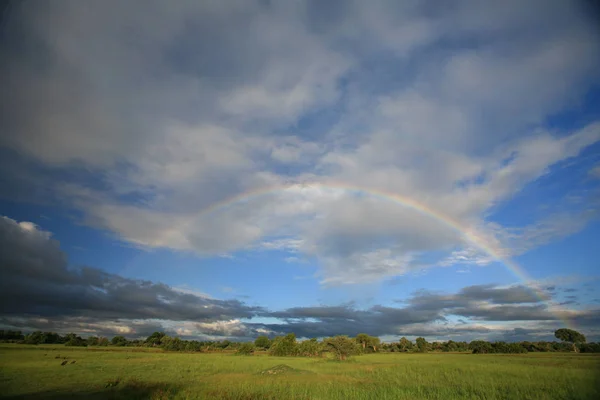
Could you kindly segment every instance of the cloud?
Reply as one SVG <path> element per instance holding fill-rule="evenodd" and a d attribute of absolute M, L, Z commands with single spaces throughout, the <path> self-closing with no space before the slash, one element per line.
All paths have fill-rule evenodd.
<path fill-rule="evenodd" d="M 572 159 L 600 141 L 598 122 L 557 131 L 544 126 L 548 117 L 576 103 L 599 78 L 596 66 L 600 60 L 594 27 L 583 9 L 571 2 L 513 1 L 484 6 L 472 1 L 453 1 L 441 12 L 428 12 L 411 2 L 384 1 L 325 4 L 313 1 L 278 4 L 256 0 L 224 4 L 183 1 L 174 6 L 153 2 L 106 2 L 90 5 L 74 1 L 50 1 L 42 7 L 16 6 L 4 29 L 9 33 L 0 51 L 6 61 L 0 68 L 3 90 L 0 100 L 0 146 L 16 172 L 0 174 L 3 195 L 24 199 L 36 197 L 76 209 L 84 222 L 142 247 L 162 247 L 212 256 L 258 249 L 287 250 L 318 261 L 320 282 L 330 285 L 377 281 L 435 265 L 461 263 L 488 264 L 491 260 L 442 222 L 395 203 L 342 190 L 299 188 L 306 183 L 362 187 L 403 196 L 477 233 L 503 255 L 514 256 L 579 230 L 597 216 L 597 204 L 590 210 L 566 208 L 526 225 L 508 228 L 494 219 L 494 210 L 562 162 Z M 422 261 L 431 252 L 450 254 L 434 263 Z M 290 188 L 256 196 L 266 188 L 286 186 Z M 278 240 L 286 240 L 289 247 L 274 248 Z"/>
<path fill-rule="evenodd" d="M 67 332 L 74 331 L 89 335 L 125 335 L 129 337 L 143 337 L 160 330 L 188 338 L 216 339 L 221 338 L 249 339 L 262 334 L 275 335 L 293 332 L 300 337 L 320 337 L 341 334 L 355 335 L 364 331 L 377 336 L 425 335 L 440 338 L 471 338 L 498 335 L 514 326 L 532 328 L 546 335 L 562 323 L 559 319 L 568 318 L 592 336 L 599 334 L 600 310 L 592 308 L 581 310 L 556 310 L 552 303 L 544 302 L 523 285 L 504 286 L 488 285 L 467 286 L 456 293 L 433 293 L 421 290 L 393 306 L 377 304 L 363 309 L 354 303 L 311 306 L 272 310 L 233 299 L 221 300 L 187 287 L 172 287 L 165 284 L 129 279 L 91 267 L 69 267 L 67 258 L 50 234 L 33 224 L 2 217 L 0 221 L 0 302 L 0 325 L 13 329 Z"/>
<path fill-rule="evenodd" d="M 49 233 L 38 229 L 31 223 L 19 223 L 3 216 L 0 220 L 0 246 L 3 250 L 0 262 L 2 266 L 1 275 L 0 313 L 4 315 L 34 315 L 46 317 L 83 317 L 91 315 L 99 319 L 156 319 L 204 321 L 209 322 L 226 318 L 249 318 L 261 311 L 261 307 L 251 307 L 237 300 L 219 300 L 184 291 L 159 283 L 129 279 L 90 267 L 69 268 L 66 257 Z"/>

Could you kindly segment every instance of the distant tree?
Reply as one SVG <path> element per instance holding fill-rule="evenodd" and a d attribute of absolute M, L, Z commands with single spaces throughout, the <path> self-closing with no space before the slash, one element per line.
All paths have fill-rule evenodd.
<path fill-rule="evenodd" d="M 478 340 L 476 341 L 472 341 L 469 345 L 469 349 L 471 349 L 473 354 L 484 354 L 493 353 L 494 351 L 493 347 L 492 346 L 490 342 Z"/>
<path fill-rule="evenodd" d="M 181 351 L 185 350 L 186 345 L 187 344 L 178 337 L 174 337 L 164 336 L 162 340 L 162 348 L 168 351 Z"/>
<path fill-rule="evenodd" d="M 249 342 L 245 342 L 240 344 L 237 349 L 236 354 L 241 355 L 252 355 L 255 349 L 254 344 Z"/>
<path fill-rule="evenodd" d="M 24 340 L 24 336 L 21 331 L 4 330 L 0 330 L 0 341 L 6 341 L 4 342 L 13 341 L 19 341 Z"/>
<path fill-rule="evenodd" d="M 87 342 L 79 336 L 73 333 L 71 333 L 66 335 L 67 342 L 66 340 L 65 345 L 66 346 L 70 346 L 87 347 Z"/>
<path fill-rule="evenodd" d="M 416 344 L 419 352 L 427 352 L 428 343 L 427 342 L 424 337 L 418 337 L 416 340 Z"/>
<path fill-rule="evenodd" d="M 334 355 L 338 360 L 342 361 L 347 359 L 349 355 L 354 355 L 359 353 L 359 346 L 357 342 L 344 335 L 338 335 L 340 336 L 331 337 L 324 340 L 325 345 Z"/>
<path fill-rule="evenodd" d="M 97 346 L 99 341 L 99 338 L 95 336 L 91 336 L 87 338 L 87 342 L 88 346 Z"/>
<path fill-rule="evenodd" d="M 98 346 L 108 346 L 109 344 L 109 340 L 105 337 L 99 337 L 98 340 Z"/>
<path fill-rule="evenodd" d="M 583 343 L 582 342 L 580 351 L 583 353 L 600 353 L 600 343 Z"/>
<path fill-rule="evenodd" d="M 324 350 L 323 344 L 318 342 L 317 338 L 312 338 L 301 342 L 298 346 L 298 355 L 308 357 L 317 357 L 321 356 Z"/>
<path fill-rule="evenodd" d="M 289 335 L 277 337 L 272 341 L 269 351 L 270 354 L 276 356 L 293 356 L 297 355 L 298 348 L 297 347 L 296 337 L 294 333 L 290 333 Z"/>
<path fill-rule="evenodd" d="M 230 346 L 232 342 L 228 340 L 224 340 L 218 344 L 221 349 L 225 349 Z"/>
<path fill-rule="evenodd" d="M 124 337 L 119 335 L 112 338 L 111 343 L 114 346 L 126 346 L 127 344 L 127 339 Z"/>
<path fill-rule="evenodd" d="M 449 352 L 453 352 L 457 351 L 458 347 L 458 346 L 454 341 L 450 340 L 443 344 L 443 350 Z"/>
<path fill-rule="evenodd" d="M 270 339 L 267 336 L 263 335 L 258 337 L 257 337 L 254 343 L 254 345 L 258 348 L 267 349 L 270 347 L 271 343 Z"/>
<path fill-rule="evenodd" d="M 146 344 L 150 346 L 160 346 L 162 343 L 162 339 L 166 336 L 164 332 L 155 332 L 150 335 L 150 337 L 149 335 L 145 341 Z"/>
<path fill-rule="evenodd" d="M 56 344 L 63 343 L 67 340 L 58 334 L 53 332 L 48 332 L 36 331 L 24 337 L 24 342 L 27 344 Z"/>
<path fill-rule="evenodd" d="M 398 345 L 398 349 L 402 352 L 407 352 L 413 349 L 413 343 L 405 337 L 402 337 L 399 341 Z"/>
<path fill-rule="evenodd" d="M 369 346 L 373 349 L 374 352 L 377 352 L 381 342 L 380 343 L 380 339 L 377 337 L 371 337 L 369 342 Z"/>
<path fill-rule="evenodd" d="M 572 343 L 573 351 L 578 352 L 578 347 L 576 345 L 586 343 L 586 337 L 579 332 L 569 329 L 563 328 L 555 331 L 554 336 L 564 342 Z"/>
<path fill-rule="evenodd" d="M 355 341 L 361 346 L 363 351 L 365 351 L 371 340 L 371 336 L 365 333 L 360 333 L 355 337 Z"/>

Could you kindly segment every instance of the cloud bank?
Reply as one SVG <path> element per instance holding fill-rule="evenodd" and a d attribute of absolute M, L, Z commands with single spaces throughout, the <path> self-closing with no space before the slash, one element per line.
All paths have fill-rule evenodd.
<path fill-rule="evenodd" d="M 144 337 L 157 330 L 161 330 L 187 337 L 248 339 L 263 334 L 274 335 L 293 332 L 300 337 L 321 337 L 340 334 L 354 335 L 364 332 L 383 337 L 420 336 L 447 338 L 503 337 L 518 329 L 529 329 L 531 337 L 550 337 L 552 331 L 562 324 L 561 318 L 568 318 L 593 338 L 599 333 L 600 309 L 596 308 L 567 312 L 555 309 L 555 301 L 544 302 L 525 286 L 500 287 L 493 285 L 477 285 L 466 287 L 454 294 L 448 294 L 419 291 L 399 305 L 374 305 L 365 309 L 354 305 L 297 307 L 279 310 L 250 305 L 238 300 L 222 300 L 159 283 L 125 278 L 90 267 L 69 267 L 67 257 L 50 234 L 27 222 L 18 222 L 2 216 L 0 225 L 0 325 L 12 329 L 57 331 L 107 335 L 124 334 L 130 337 Z M 546 292 L 551 296 L 554 291 L 547 287 Z"/>

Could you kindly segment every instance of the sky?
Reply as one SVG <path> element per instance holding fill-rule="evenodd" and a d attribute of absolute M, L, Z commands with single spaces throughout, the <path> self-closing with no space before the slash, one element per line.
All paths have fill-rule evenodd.
<path fill-rule="evenodd" d="M 272 336 L 294 332 L 299 339 L 365 332 L 389 341 L 422 336 L 429 340 L 553 340 L 554 329 L 568 327 L 581 331 L 591 340 L 600 340 L 600 59 L 598 12 L 584 1 L 337 1 L 54 1 L 9 3 L 3 14 L 0 37 L 0 272 L 0 328 L 142 338 L 155 331 L 202 340 L 251 340 L 261 334 Z"/>

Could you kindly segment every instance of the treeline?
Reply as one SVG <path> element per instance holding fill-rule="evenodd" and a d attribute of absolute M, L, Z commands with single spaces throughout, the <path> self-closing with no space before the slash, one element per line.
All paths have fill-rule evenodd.
<path fill-rule="evenodd" d="M 326 353 L 333 353 L 338 359 L 344 359 L 349 356 L 369 353 L 416 352 L 471 352 L 475 354 L 514 354 L 532 352 L 567 352 L 578 351 L 584 353 L 600 353 L 600 343 L 551 342 L 544 341 L 532 342 L 527 341 L 510 343 L 502 342 L 491 342 L 479 340 L 469 342 L 459 341 L 428 342 L 425 338 L 419 337 L 414 342 L 404 337 L 393 343 L 381 343 L 379 338 L 364 334 L 360 334 L 353 338 L 346 336 L 336 336 L 321 340 L 313 339 L 298 341 L 294 334 L 274 337 L 260 336 L 253 342 L 237 342 L 228 340 L 210 341 L 185 340 L 178 337 L 169 336 L 162 332 L 156 332 L 144 339 L 130 340 L 121 335 L 110 338 L 93 336 L 84 338 L 73 333 L 63 335 L 53 332 L 36 331 L 26 335 L 19 331 L 0 330 L 0 341 L 35 345 L 40 344 L 62 344 L 72 346 L 155 347 L 167 351 L 190 352 L 234 352 L 238 354 L 251 354 L 257 351 L 265 351 L 274 356 L 290 356 L 319 357 Z"/>

